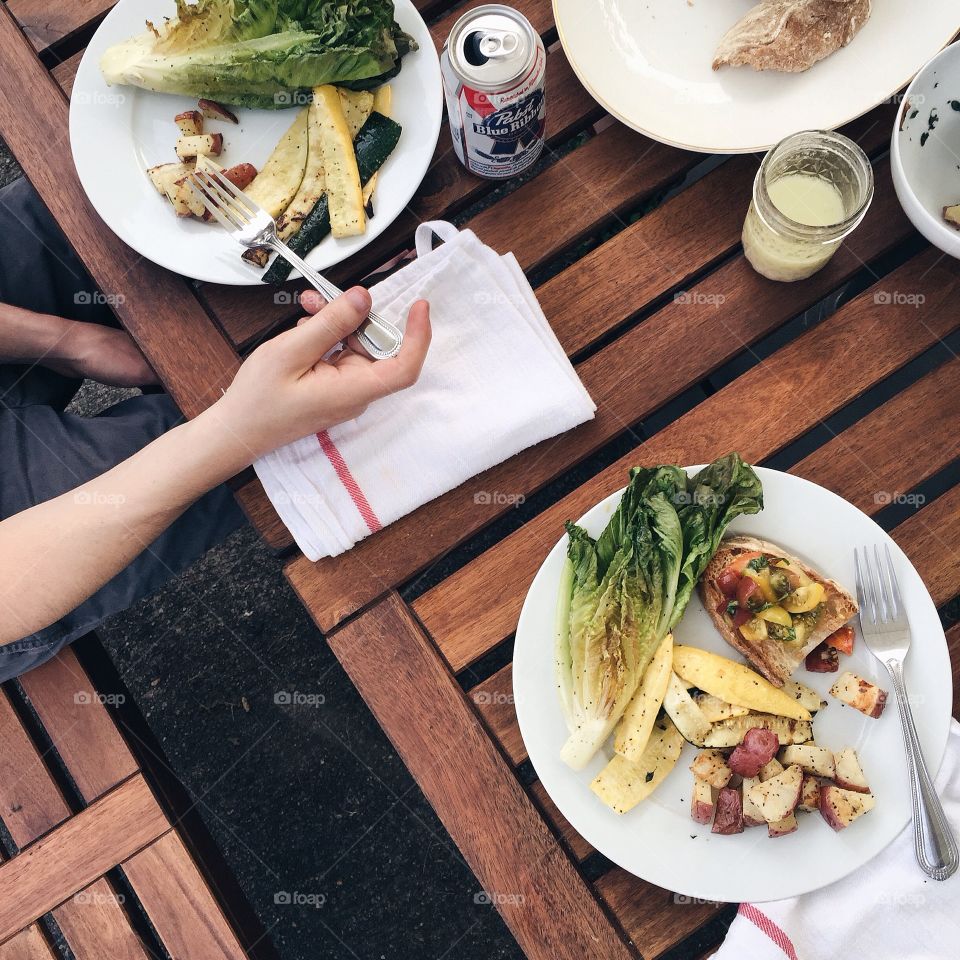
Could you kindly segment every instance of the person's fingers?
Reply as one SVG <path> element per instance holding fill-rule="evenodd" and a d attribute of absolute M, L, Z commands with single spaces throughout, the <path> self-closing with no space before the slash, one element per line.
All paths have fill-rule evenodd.
<path fill-rule="evenodd" d="M 349 349 L 345 349 L 336 356 L 332 362 L 334 366 L 340 369 L 369 367 L 374 362 L 364 354 L 356 353 Z"/>
<path fill-rule="evenodd" d="M 411 386 L 417 381 L 425 360 L 432 336 L 429 313 L 429 305 L 427 301 L 421 300 L 413 304 L 409 312 L 401 350 L 395 358 L 372 363 L 368 374 L 374 381 L 375 396 L 383 396 Z"/>
<path fill-rule="evenodd" d="M 327 300 L 317 291 L 309 289 L 302 292 L 300 299 L 300 306 L 311 316 L 317 313 L 327 304 Z M 310 317 L 303 317 L 297 324 L 301 323 Z"/>
<path fill-rule="evenodd" d="M 329 350 L 344 339 L 360 325 L 370 309 L 370 294 L 361 287 L 354 287 L 324 307 L 314 316 L 276 338 L 277 349 L 286 364 L 291 368 L 305 371 L 309 369 Z"/>

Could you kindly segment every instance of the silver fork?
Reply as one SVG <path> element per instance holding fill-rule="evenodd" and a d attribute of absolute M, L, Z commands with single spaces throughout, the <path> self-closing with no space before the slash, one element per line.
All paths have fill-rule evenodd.
<path fill-rule="evenodd" d="M 193 171 L 190 180 L 190 186 L 207 211 L 244 247 L 269 247 L 300 271 L 308 282 L 329 301 L 341 295 L 342 291 L 310 266 L 278 238 L 275 220 L 253 200 L 216 170 Z M 402 344 L 402 334 L 396 326 L 372 310 L 356 332 L 356 336 L 366 351 L 376 359 L 381 360 L 396 356 Z"/>
<path fill-rule="evenodd" d="M 880 550 L 875 544 L 873 564 L 866 547 L 861 553 L 855 548 L 856 581 L 861 629 L 868 649 L 888 668 L 896 692 L 910 776 L 916 856 L 923 871 L 934 880 L 945 880 L 958 869 L 958 846 L 937 795 L 922 754 L 904 682 L 903 662 L 910 648 L 911 634 L 889 548 L 885 545 L 885 564 L 881 560 Z"/>

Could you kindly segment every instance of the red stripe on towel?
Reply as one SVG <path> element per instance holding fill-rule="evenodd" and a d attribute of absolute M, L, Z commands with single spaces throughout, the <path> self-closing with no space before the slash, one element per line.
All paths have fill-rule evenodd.
<path fill-rule="evenodd" d="M 738 912 L 754 924 L 774 942 L 790 960 L 798 960 L 794 945 L 783 929 L 770 918 L 750 903 L 741 903 Z"/>
<path fill-rule="evenodd" d="M 316 435 L 322 450 L 333 467 L 337 475 L 372 534 L 382 529 L 382 525 L 352 474 L 342 455 L 326 431 L 321 431 Z"/>

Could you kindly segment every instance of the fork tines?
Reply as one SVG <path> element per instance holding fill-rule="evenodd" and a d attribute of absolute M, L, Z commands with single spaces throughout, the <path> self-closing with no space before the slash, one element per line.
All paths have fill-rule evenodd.
<path fill-rule="evenodd" d="M 189 179 L 191 187 L 206 209 L 226 230 L 237 230 L 246 227 L 259 211 L 255 204 L 227 178 L 216 170 L 194 170 Z"/>
<path fill-rule="evenodd" d="M 881 558 L 879 546 L 873 545 L 874 560 L 872 564 L 868 548 L 854 549 L 856 572 L 856 588 L 861 610 L 861 618 L 865 617 L 873 624 L 893 623 L 900 620 L 903 612 L 900 590 L 888 544 L 884 544 L 885 562 Z"/>

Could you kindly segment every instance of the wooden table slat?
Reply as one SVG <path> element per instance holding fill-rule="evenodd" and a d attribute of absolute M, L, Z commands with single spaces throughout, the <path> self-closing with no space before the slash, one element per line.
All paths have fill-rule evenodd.
<path fill-rule="evenodd" d="M 960 420 L 960 392 L 956 388 L 960 374 L 960 360 L 954 359 L 945 363 L 853 425 L 790 469 L 791 473 L 825 486 L 871 516 L 883 509 L 893 495 L 909 491 L 960 456 L 960 437 L 946 436 L 939 427 L 942 423 Z M 512 664 L 508 664 L 470 690 L 470 695 L 491 733 L 515 765 L 528 758 L 517 723 L 512 686 Z M 900 526 L 893 534 L 918 565 L 925 563 L 923 548 L 913 541 L 915 533 L 930 528 L 930 521 L 919 521 L 916 528 Z M 952 565 L 953 574 L 941 591 L 949 599 L 960 592 L 960 561 Z M 952 654 L 960 650 L 960 624 L 947 632 Z M 958 678 L 955 695 L 960 699 L 960 660 L 952 656 Z M 935 566 L 942 557 L 936 550 L 931 555 Z M 898 451 L 895 459 L 889 456 L 890 448 Z"/>
<path fill-rule="evenodd" d="M 38 925 L 33 924 L 5 943 L 0 944 L 0 960 L 57 960 L 57 955 L 48 943 Z"/>
<path fill-rule="evenodd" d="M 960 592 L 960 550 L 957 545 L 960 541 L 960 483 L 920 509 L 895 529 L 894 537 L 907 554 L 923 580 L 935 603 L 939 606 L 955 598 Z"/>
<path fill-rule="evenodd" d="M 487 735 L 456 682 L 399 597 L 393 593 L 329 638 L 331 647 L 385 731 L 481 883 L 493 899 L 520 946 L 531 960 L 612 960 L 634 956 L 608 918 Z M 372 647 L 380 651 L 376 659 L 368 656 Z M 397 696 L 398 688 L 407 692 L 403 698 Z"/>
<path fill-rule="evenodd" d="M 25 846 L 69 817 L 70 812 L 65 800 L 15 711 L 5 691 L 0 688 L 0 819 L 19 848 Z"/>
<path fill-rule="evenodd" d="M 825 271 L 802 283 L 785 286 L 758 277 L 741 256 L 730 261 L 680 297 L 576 367 L 598 407 L 596 419 L 496 466 L 354 546 L 347 554 L 313 563 L 297 556 L 289 565 L 290 580 L 319 616 L 319 626 L 326 631 L 381 592 L 401 582 L 507 510 L 514 496 L 529 494 L 706 375 L 741 350 L 809 306 L 909 232 L 886 175 L 874 208 L 861 228 Z M 559 290 L 555 301 L 544 298 L 547 314 L 566 348 L 572 339 L 582 346 L 580 328 L 600 316 L 604 325 L 615 325 L 621 315 L 617 294 L 597 288 L 601 274 L 580 274 L 584 290 L 580 309 L 570 309 Z M 611 284 L 631 285 L 636 272 L 614 262 Z M 416 605 L 420 615 L 431 616 L 429 594 Z M 576 300 L 582 295 L 573 281 L 566 290 L 568 301 Z M 656 356 L 658 362 L 637 366 L 637 355 Z M 494 491 L 511 496 L 476 498 L 479 491 Z M 446 616 L 454 620 L 459 612 L 446 607 Z M 740 231 L 730 223 L 731 243 Z M 625 297 L 624 313 L 632 312 Z M 679 205 L 690 190 L 675 199 Z M 260 515 L 269 521 L 266 507 Z"/>
<path fill-rule="evenodd" d="M 616 867 L 599 879 L 595 885 L 600 894 L 622 923 L 647 960 L 653 960 L 690 935 L 722 911 L 731 912 L 734 908 L 729 905 L 685 897 L 652 885 Z"/>
<path fill-rule="evenodd" d="M 43 50 L 82 29 L 102 17 L 113 5 L 114 0 L 72 0 L 68 3 L 52 3 L 48 0 L 7 0 L 6 6 L 21 26 L 24 33 L 36 50 Z"/>
<path fill-rule="evenodd" d="M 171 957 L 201 957 L 205 960 L 245 960 L 246 955 L 226 918 L 178 834 L 172 830 L 122 864 L 124 873 L 137 895 L 153 926 Z"/>
<path fill-rule="evenodd" d="M 878 317 L 873 287 L 814 329 L 802 335 L 658 433 L 438 585 L 414 603 L 415 611 L 457 671 L 503 640 L 514 628 L 525 591 L 517 586 L 529 583 L 542 559 L 561 534 L 564 521 L 575 518 L 625 482 L 628 468 L 640 462 L 694 463 L 711 461 L 720 451 L 737 448 L 748 461 L 763 460 L 958 327 L 954 299 L 960 290 L 960 267 L 931 249 L 904 264 L 882 281 L 881 289 L 923 290 L 927 300 L 919 309 L 907 304 L 886 306 Z M 747 405 L 752 411 L 749 430 L 745 432 L 741 410 Z M 798 396 L 806 398 L 802 406 L 795 403 Z"/>
<path fill-rule="evenodd" d="M 122 905 L 122 900 L 105 878 L 100 878 L 53 910 L 53 915 L 76 960 L 148 960 L 148 954 L 139 936 L 132 927 Z"/>
<path fill-rule="evenodd" d="M 6 940 L 163 834 L 170 826 L 144 779 L 138 774 L 56 828 L 0 867 L 0 942 Z"/>
<path fill-rule="evenodd" d="M 577 833 L 556 806 L 541 783 L 538 781 L 530 786 L 530 791 L 537 802 L 547 820 L 555 826 L 564 842 L 570 849 L 574 857 L 579 861 L 583 861 L 595 851 L 589 843 Z"/>
<path fill-rule="evenodd" d="M 52 660 L 29 672 L 21 678 L 22 685 L 47 732 L 85 800 L 89 803 L 132 775 L 138 769 L 136 761 L 74 652 L 68 647 Z"/>
<path fill-rule="evenodd" d="M 67 102 L 56 83 L 37 58 L 6 6 L 0 12 L 0 46 L 5 56 L 0 78 L 0 133 L 102 291 L 117 298 L 115 310 L 185 414 L 191 418 L 211 404 L 231 380 L 240 359 L 216 328 L 183 279 L 141 259 L 103 224 L 87 200 L 78 178 L 69 146 Z"/>

